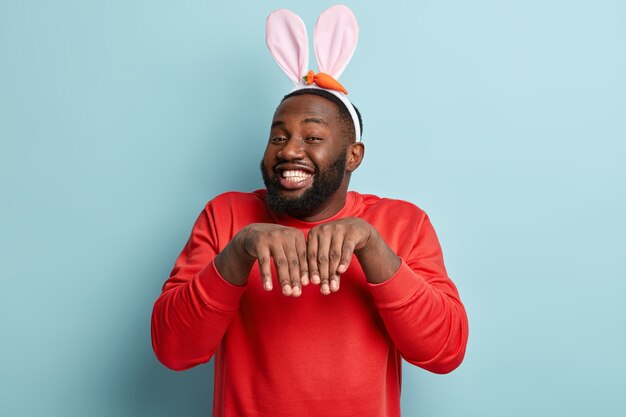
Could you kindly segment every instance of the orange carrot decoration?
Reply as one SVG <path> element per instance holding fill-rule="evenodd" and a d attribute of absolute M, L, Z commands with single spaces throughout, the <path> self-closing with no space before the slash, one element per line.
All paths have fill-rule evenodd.
<path fill-rule="evenodd" d="M 305 81 L 307 85 L 311 85 L 314 81 L 314 79 L 315 75 L 313 70 L 309 70 L 309 72 L 303 78 Z"/>
<path fill-rule="evenodd" d="M 328 74 L 320 72 L 320 73 L 315 74 L 311 69 L 303 78 L 308 86 L 314 83 L 320 87 L 333 90 L 342 92 L 347 95 L 348 93 L 346 89 L 336 80 Z"/>

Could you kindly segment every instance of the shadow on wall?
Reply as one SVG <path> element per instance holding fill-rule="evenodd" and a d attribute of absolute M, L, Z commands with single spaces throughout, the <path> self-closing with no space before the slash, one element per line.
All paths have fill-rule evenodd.
<path fill-rule="evenodd" d="M 119 400 L 123 415 L 134 416 L 148 415 L 153 416 L 211 416 L 213 391 L 213 361 L 182 372 L 173 371 L 168 369 L 158 362 L 151 349 L 138 348 L 128 353 L 127 360 L 129 360 L 127 376 L 117 385 L 114 398 Z M 145 334 L 145 327 L 138 332 Z"/>
<path fill-rule="evenodd" d="M 110 411 L 115 410 L 117 416 L 204 416 L 211 415 L 213 394 L 213 361 L 181 372 L 168 369 L 158 361 L 152 349 L 150 337 L 150 316 L 155 299 L 146 298 L 137 302 L 141 307 L 134 310 L 142 313 L 141 320 L 135 320 L 123 348 L 116 355 L 118 369 L 110 373 L 116 376 L 109 381 L 110 399 L 117 404 L 109 406 Z"/>
<path fill-rule="evenodd" d="M 153 351 L 151 341 L 151 316 L 154 303 L 160 294 L 162 286 L 169 275 L 175 260 L 187 238 L 187 234 L 195 218 L 195 212 L 188 218 L 172 220 L 164 210 L 163 218 L 153 217 L 147 231 L 127 236 L 125 256 L 116 258 L 119 263 L 112 272 L 124 286 L 125 291 L 116 293 L 110 333 L 101 339 L 101 349 L 106 349 L 106 353 L 100 356 L 102 379 L 95 385 L 105 391 L 96 394 L 99 403 L 99 410 L 92 410 L 99 416 L 135 417 L 140 416 L 162 417 L 169 416 L 211 416 L 213 392 L 213 363 L 203 364 L 184 371 L 172 371 L 159 362 Z M 129 248 L 142 248 L 140 254 Z M 108 333 L 106 328 L 100 332 Z"/>
<path fill-rule="evenodd" d="M 115 363 L 109 363 L 110 369 L 104 370 L 109 394 L 104 400 L 112 402 L 104 406 L 109 412 L 102 415 L 114 415 L 121 417 L 149 416 L 153 417 L 168 416 L 210 416 L 213 404 L 213 361 L 181 372 L 169 369 L 159 362 L 153 350 L 150 335 L 150 324 L 152 309 L 163 283 L 168 276 L 172 266 L 164 259 L 171 259 L 175 250 L 170 242 L 150 251 L 151 254 L 137 264 L 137 259 L 128 258 L 125 262 L 130 267 L 131 262 L 139 272 L 133 276 L 135 289 L 133 296 L 127 299 L 127 306 L 119 306 L 125 309 L 127 316 L 124 334 L 117 334 L 118 342 L 111 345 L 118 352 L 112 352 Z"/>

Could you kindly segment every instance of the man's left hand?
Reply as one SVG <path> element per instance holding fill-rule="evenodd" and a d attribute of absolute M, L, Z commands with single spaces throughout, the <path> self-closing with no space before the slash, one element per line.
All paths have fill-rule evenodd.
<path fill-rule="evenodd" d="M 347 270 L 352 258 L 353 253 L 358 252 L 367 247 L 372 237 L 377 234 L 373 226 L 360 218 L 350 217 L 314 226 L 308 233 L 307 252 L 309 275 L 313 284 L 321 284 L 321 292 L 326 295 L 339 290 L 340 280 L 340 275 Z"/>

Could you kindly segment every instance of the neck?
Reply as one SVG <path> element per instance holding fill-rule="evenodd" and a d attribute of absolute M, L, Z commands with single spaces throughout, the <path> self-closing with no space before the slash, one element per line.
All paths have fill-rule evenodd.
<path fill-rule="evenodd" d="M 332 217 L 340 211 L 345 205 L 346 201 L 347 191 L 342 191 L 338 190 L 336 194 L 337 197 L 334 196 L 315 213 L 305 217 L 298 217 L 298 219 L 307 222 L 316 222 L 324 220 Z"/>

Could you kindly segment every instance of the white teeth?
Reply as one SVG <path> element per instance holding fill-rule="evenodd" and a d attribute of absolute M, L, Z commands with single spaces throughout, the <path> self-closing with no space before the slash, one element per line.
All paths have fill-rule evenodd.
<path fill-rule="evenodd" d="M 311 176 L 311 174 L 306 172 L 302 170 L 286 170 L 282 172 L 282 174 L 283 178 L 288 179 L 291 181 L 299 182 L 304 180 Z"/>

